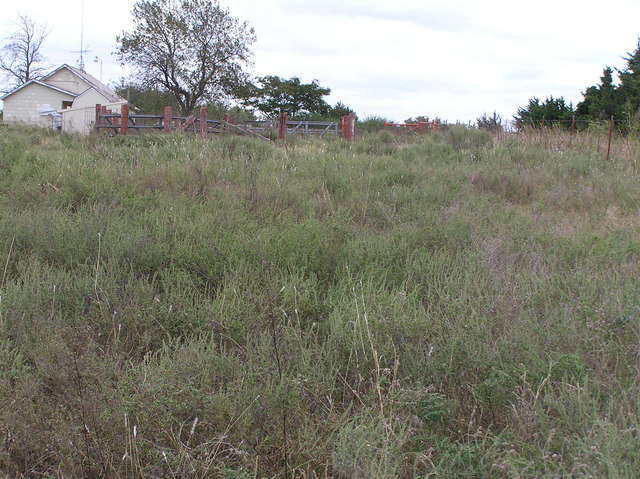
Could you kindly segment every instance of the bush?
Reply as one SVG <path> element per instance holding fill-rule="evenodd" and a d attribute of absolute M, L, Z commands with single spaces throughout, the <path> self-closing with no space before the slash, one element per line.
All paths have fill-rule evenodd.
<path fill-rule="evenodd" d="M 470 151 L 476 153 L 491 145 L 492 141 L 491 135 L 486 131 L 474 128 L 470 128 L 460 125 L 453 125 L 446 129 L 445 135 L 446 141 L 455 149 L 459 151 Z"/>

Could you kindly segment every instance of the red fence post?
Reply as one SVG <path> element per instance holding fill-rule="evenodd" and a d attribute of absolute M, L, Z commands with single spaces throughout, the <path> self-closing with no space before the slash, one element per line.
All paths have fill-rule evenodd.
<path fill-rule="evenodd" d="M 279 130 L 278 139 L 282 140 L 286 140 L 288 121 L 288 113 L 286 112 L 282 112 L 280 113 L 279 122 Z"/>
<path fill-rule="evenodd" d="M 163 132 L 168 133 L 172 131 L 171 124 L 173 115 L 172 108 L 171 106 L 165 106 L 164 110 L 163 121 Z"/>
<path fill-rule="evenodd" d="M 355 136 L 355 120 L 356 118 L 354 114 L 350 114 L 341 118 L 342 134 L 343 138 L 348 141 L 352 141 Z"/>
<path fill-rule="evenodd" d="M 129 120 L 129 105 L 125 103 L 121 105 L 121 116 L 120 129 L 120 133 L 122 136 L 126 136 L 128 132 Z"/>
<path fill-rule="evenodd" d="M 202 138 L 206 138 L 207 134 L 207 108 L 205 107 L 201 107 L 200 112 L 199 118 L 200 126 L 200 135 Z"/>

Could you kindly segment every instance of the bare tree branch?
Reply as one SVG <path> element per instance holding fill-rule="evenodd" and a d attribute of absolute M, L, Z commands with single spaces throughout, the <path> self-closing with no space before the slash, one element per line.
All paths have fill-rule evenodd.
<path fill-rule="evenodd" d="M 42 77 L 47 70 L 42 53 L 43 45 L 49 33 L 48 27 L 36 23 L 33 19 L 26 15 L 20 15 L 15 23 L 15 30 L 4 39 L 2 48 L 0 50 L 0 72 L 4 73 L 5 79 L 4 84 L 8 87 L 3 90 L 9 91 L 31 80 Z"/>

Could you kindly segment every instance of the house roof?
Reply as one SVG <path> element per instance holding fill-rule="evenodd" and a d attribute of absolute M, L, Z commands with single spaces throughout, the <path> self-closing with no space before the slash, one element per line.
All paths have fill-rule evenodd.
<path fill-rule="evenodd" d="M 0 100 L 3 100 L 24 88 L 32 84 L 37 84 L 41 86 L 49 88 L 71 96 L 75 98 L 79 95 L 77 94 L 46 83 L 42 81 L 38 80 L 31 80 L 23 84 L 1 97 L 0 96 Z"/>
<path fill-rule="evenodd" d="M 81 79 L 92 87 L 111 102 L 116 103 L 126 101 L 115 93 L 113 90 L 91 75 L 79 69 L 67 64 L 64 64 L 59 67 L 48 74 L 43 79 L 45 81 L 59 71 L 63 69 L 67 69 L 73 74 Z"/>

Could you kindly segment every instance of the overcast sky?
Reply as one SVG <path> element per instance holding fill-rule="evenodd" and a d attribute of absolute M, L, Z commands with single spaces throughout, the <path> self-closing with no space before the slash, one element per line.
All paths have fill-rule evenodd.
<path fill-rule="evenodd" d="M 418 115 L 438 116 L 450 121 L 472 121 L 483 112 L 497 112 L 509 119 L 530 97 L 563 96 L 569 101 L 578 102 L 585 88 L 597 82 L 604 65 L 622 67 L 624 53 L 634 49 L 640 32 L 640 1 L 539 0 L 532 2 L 507 0 L 220 0 L 234 15 L 249 22 L 257 34 L 253 72 L 258 75 L 300 76 L 305 82 L 315 79 L 332 89 L 330 103 L 340 100 L 356 110 L 360 117 L 379 115 L 399 121 Z M 5 37 L 18 13 L 25 13 L 52 29 L 44 52 L 52 65 L 77 63 L 80 44 L 81 0 L 46 1 L 42 0 L 3 1 L 0 10 L 0 37 Z M 85 0 L 85 46 L 92 51 L 87 54 L 86 71 L 100 77 L 100 64 L 92 61 L 97 56 L 103 61 L 102 78 L 105 83 L 115 81 L 127 73 L 112 58 L 116 35 L 129 26 L 133 0 Z"/>

